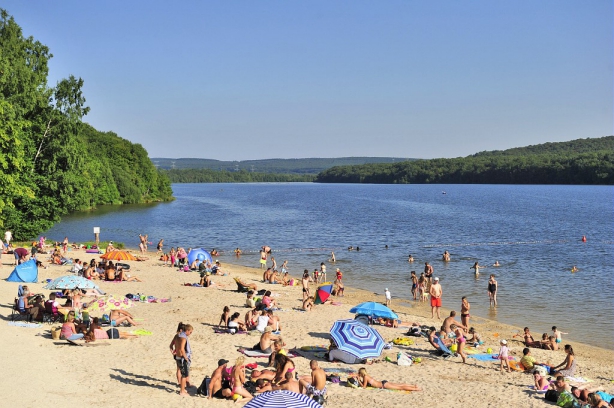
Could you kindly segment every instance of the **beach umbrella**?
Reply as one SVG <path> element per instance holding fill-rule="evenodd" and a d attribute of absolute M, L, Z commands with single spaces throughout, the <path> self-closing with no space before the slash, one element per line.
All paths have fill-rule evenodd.
<path fill-rule="evenodd" d="M 100 290 L 98 286 L 92 281 L 80 276 L 72 275 L 64 276 L 55 279 L 44 286 L 44 289 L 52 290 L 69 289 L 95 289 Z"/>
<path fill-rule="evenodd" d="M 106 253 L 102 255 L 101 256 L 102 259 L 118 261 L 132 261 L 137 260 L 137 258 L 128 252 L 121 250 L 115 250 Z"/>
<path fill-rule="evenodd" d="M 338 348 L 351 354 L 358 358 L 363 359 L 371 357 L 376 357 L 380 356 L 385 344 L 384 340 L 377 330 L 355 320 L 349 319 L 336 321 L 330 329 L 330 333 Z"/>
<path fill-rule="evenodd" d="M 90 313 L 94 311 L 98 311 L 104 313 L 106 313 L 112 310 L 122 310 L 130 308 L 134 306 L 135 302 L 131 299 L 124 296 L 108 295 L 99 298 L 89 303 L 87 308 Z"/>
<path fill-rule="evenodd" d="M 330 282 L 325 282 L 317 287 L 315 297 L 315 299 L 314 303 L 317 304 L 323 304 L 330 296 L 333 289 L 333 284 Z"/>
<path fill-rule="evenodd" d="M 286 390 L 281 390 L 279 391 L 269 391 L 258 395 L 249 401 L 245 406 L 245 408 L 277 407 L 282 408 L 321 408 L 322 406 L 317 402 L 306 395 Z"/>
<path fill-rule="evenodd" d="M 188 262 L 189 266 L 190 265 L 197 259 L 198 259 L 202 262 L 210 261 L 208 262 L 212 263 L 214 263 L 213 262 L 212 258 L 209 252 L 201 248 L 197 248 L 190 250 L 190 251 L 187 256 Z"/>
<path fill-rule="evenodd" d="M 398 319 L 398 315 L 393 312 L 392 310 L 385 306 L 380 303 L 374 302 L 364 302 L 350 309 L 350 313 L 355 313 L 361 315 L 366 315 L 372 317 L 394 319 Z"/>

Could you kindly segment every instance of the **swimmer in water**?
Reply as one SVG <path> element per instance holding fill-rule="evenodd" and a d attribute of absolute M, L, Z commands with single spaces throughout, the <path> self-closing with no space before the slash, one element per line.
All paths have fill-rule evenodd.
<path fill-rule="evenodd" d="M 414 262 L 414 259 L 411 254 L 409 254 L 408 259 L 408 261 L 409 263 Z"/>
<path fill-rule="evenodd" d="M 495 267 L 499 267 L 500 265 L 497 259 L 493 265 Z"/>
<path fill-rule="evenodd" d="M 580 270 L 574 265 L 571 270 L 572 273 L 574 273 Z"/>
<path fill-rule="evenodd" d="M 336 261 L 336 260 L 334 252 L 331 251 L 331 259 L 330 257 L 329 262 L 335 263 Z"/>
<path fill-rule="evenodd" d="M 475 275 L 479 275 L 479 269 L 481 268 L 485 268 L 485 267 L 478 264 L 478 262 L 474 262 L 476 263 L 469 269 L 475 269 Z"/>

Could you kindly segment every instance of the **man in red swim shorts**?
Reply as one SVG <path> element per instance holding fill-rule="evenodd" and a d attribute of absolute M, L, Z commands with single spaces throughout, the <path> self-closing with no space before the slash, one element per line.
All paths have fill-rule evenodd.
<path fill-rule="evenodd" d="M 440 310 L 442 303 L 441 297 L 442 295 L 442 289 L 439 283 L 439 278 L 435 277 L 429 291 L 431 298 L 432 318 L 434 318 L 435 310 L 437 315 L 437 319 L 441 319 L 440 314 Z"/>

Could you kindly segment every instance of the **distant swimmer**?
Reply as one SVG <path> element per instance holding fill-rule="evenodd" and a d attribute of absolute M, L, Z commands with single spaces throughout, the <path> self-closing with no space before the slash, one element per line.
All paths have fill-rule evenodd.
<path fill-rule="evenodd" d="M 574 265 L 571 270 L 572 273 L 574 273 L 580 270 Z"/>
<path fill-rule="evenodd" d="M 408 262 L 410 263 L 414 262 L 414 259 L 410 253 L 408 257 Z"/>
<path fill-rule="evenodd" d="M 386 249 L 388 249 L 388 245 L 386 243 L 385 248 Z"/>
<path fill-rule="evenodd" d="M 442 258 L 442 260 L 445 262 L 449 262 L 450 260 L 450 255 L 448 251 L 447 250 L 443 253 Z"/>
<path fill-rule="evenodd" d="M 240 256 L 242 253 L 241 249 L 237 247 L 234 251 L 234 253 L 238 256 Z"/>
<path fill-rule="evenodd" d="M 498 261 L 496 260 L 494 264 L 492 265 L 495 267 L 499 267 L 500 265 Z"/>
<path fill-rule="evenodd" d="M 356 249 L 356 251 L 360 251 L 360 247 L 357 246 Z"/>
<path fill-rule="evenodd" d="M 445 194 L 443 195 L 447 194 L 446 191 L 442 191 L 442 194 Z"/>
<path fill-rule="evenodd" d="M 587 239 L 585 235 L 583 235 L 581 241 L 583 242 L 587 242 Z"/>
<path fill-rule="evenodd" d="M 474 262 L 476 263 L 469 269 L 475 269 L 475 275 L 479 275 L 479 269 L 481 268 L 485 268 L 485 266 L 480 266 L 478 262 Z"/>
<path fill-rule="evenodd" d="M 349 246 L 348 249 L 348 251 L 350 251 L 354 250 L 354 247 L 353 246 Z"/>
<path fill-rule="evenodd" d="M 333 251 L 331 251 L 331 259 L 330 257 L 329 262 L 335 263 L 336 261 L 335 255 Z"/>

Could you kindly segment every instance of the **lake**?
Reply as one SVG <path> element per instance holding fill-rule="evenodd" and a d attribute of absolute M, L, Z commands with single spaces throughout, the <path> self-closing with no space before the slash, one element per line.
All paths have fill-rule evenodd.
<path fill-rule="evenodd" d="M 93 240 L 93 227 L 101 227 L 101 239 L 123 242 L 130 247 L 138 247 L 138 233 L 148 234 L 154 248 L 160 238 L 165 238 L 165 251 L 172 246 L 215 248 L 222 251 L 219 260 L 258 267 L 258 249 L 265 244 L 270 246 L 279 265 L 287 258 L 291 274 L 298 277 L 304 269 L 314 270 L 322 262 L 327 262 L 330 279 L 336 266 L 342 269 L 346 285 L 382 293 L 387 286 L 396 298 L 410 298 L 409 272 L 414 269 L 419 276 L 427 260 L 432 264 L 444 290 L 443 307 L 459 310 L 461 296 L 467 296 L 472 305 L 471 314 L 519 326 L 529 326 L 535 335 L 547 332 L 556 324 L 569 338 L 606 348 L 614 348 L 614 305 L 612 301 L 614 261 L 614 188 L 610 186 L 462 185 L 366 185 L 350 184 L 272 183 L 268 184 L 173 184 L 175 202 L 147 205 L 105 206 L 95 211 L 69 215 L 45 234 L 49 239 L 60 240 L 67 235 L 71 242 Z M 499 283 L 498 308 L 489 308 L 486 288 L 489 273 L 495 273 Z M 487 266 L 476 279 L 470 267 L 477 261 Z M 446 249 L 451 255 L 451 262 L 441 262 L 441 255 Z M 238 260 L 231 253 L 238 246 L 245 252 Z M 338 262 L 333 266 L 328 261 L 332 250 Z M 408 254 L 414 255 L 415 263 L 408 264 Z M 347 251 L 348 246 L 360 247 L 360 251 Z M 570 273 L 575 264 L 580 272 Z M 497 259 L 502 266 L 491 267 Z"/>

